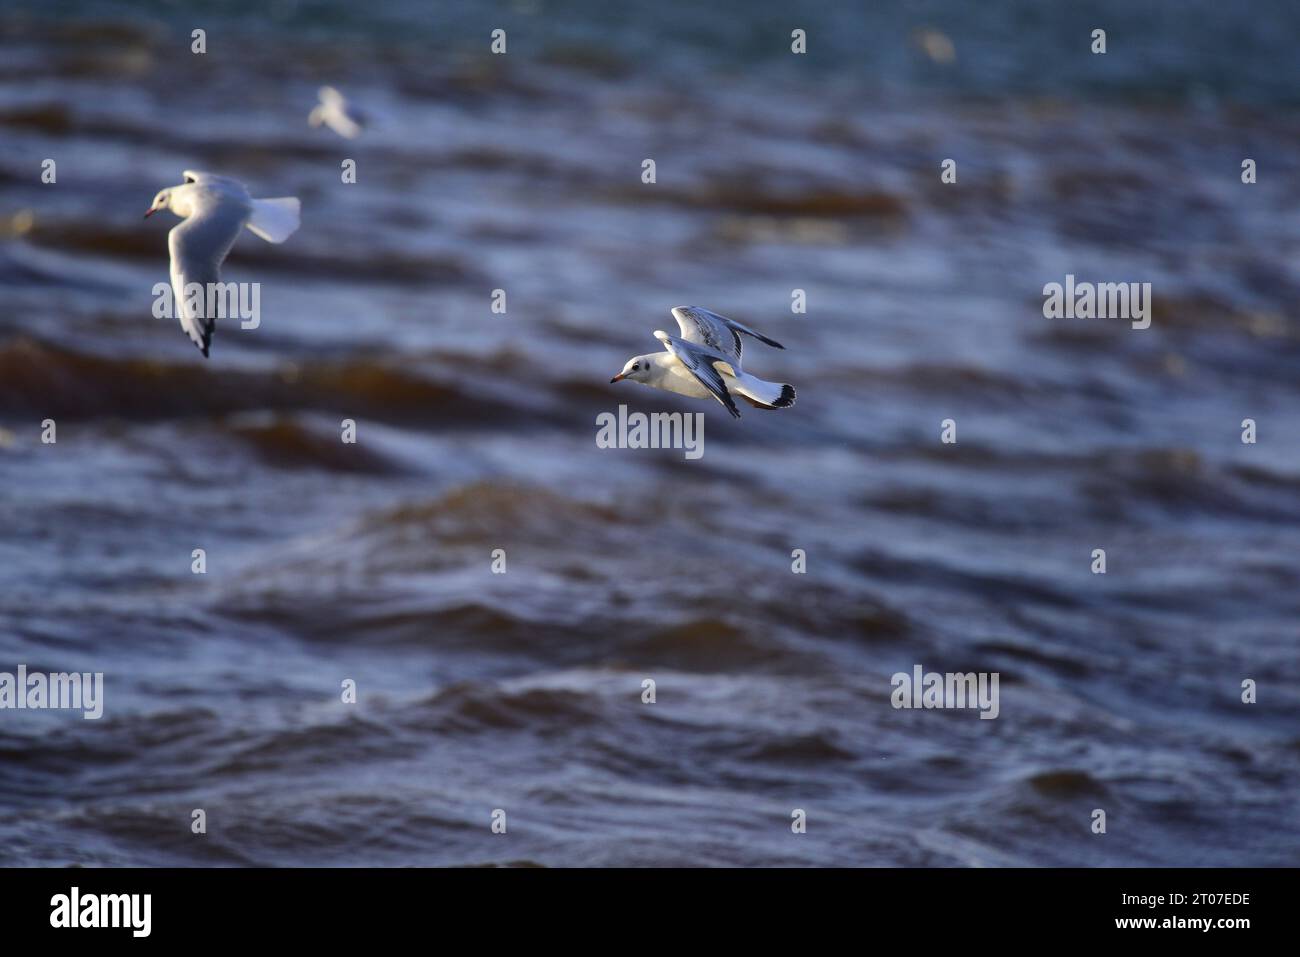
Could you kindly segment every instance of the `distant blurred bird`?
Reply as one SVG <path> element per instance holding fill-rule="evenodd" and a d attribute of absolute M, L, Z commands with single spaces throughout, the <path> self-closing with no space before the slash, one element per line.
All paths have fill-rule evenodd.
<path fill-rule="evenodd" d="M 775 348 L 784 349 L 782 345 L 734 321 L 702 308 L 693 307 L 675 307 L 670 311 L 679 324 L 680 338 L 657 329 L 653 335 L 664 344 L 664 352 L 630 358 L 620 373 L 611 379 L 611 384 L 626 379 L 695 398 L 715 397 L 735 417 L 741 416 L 730 396 L 738 395 L 757 408 L 770 409 L 785 408 L 794 404 L 796 393 L 792 385 L 766 381 L 746 373 L 741 369 L 742 333 Z"/>
<path fill-rule="evenodd" d="M 308 118 L 311 127 L 318 127 L 323 124 L 345 138 L 354 139 L 359 135 L 366 121 L 365 115 L 349 104 L 348 100 L 335 88 L 325 85 L 318 90 L 319 104 L 311 110 Z"/>
<path fill-rule="evenodd" d="M 207 292 L 211 284 L 220 283 L 220 267 L 244 227 L 268 242 L 283 243 L 300 226 L 300 200 L 295 197 L 252 199 L 243 183 L 231 178 L 199 171 L 185 170 L 183 184 L 161 190 L 155 197 L 144 218 L 165 207 L 185 220 L 169 232 L 170 270 L 176 314 L 185 332 L 207 358 L 216 318 L 186 298 L 186 287 L 196 282 Z"/>
<path fill-rule="evenodd" d="M 939 64 L 952 64 L 956 59 L 956 50 L 952 40 L 945 34 L 937 30 L 925 28 L 914 32 L 913 39 L 916 44 L 925 54 L 932 61 Z"/>

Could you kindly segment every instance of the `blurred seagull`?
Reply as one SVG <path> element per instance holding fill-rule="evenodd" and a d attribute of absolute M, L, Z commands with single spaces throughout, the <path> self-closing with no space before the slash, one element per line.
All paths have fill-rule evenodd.
<path fill-rule="evenodd" d="M 680 327 L 680 338 L 657 329 L 653 335 L 663 343 L 665 351 L 629 359 L 620 373 L 611 379 L 611 384 L 626 379 L 668 391 L 696 398 L 715 397 L 735 417 L 741 416 L 731 396 L 738 395 L 757 408 L 770 409 L 785 408 L 794 404 L 796 393 L 791 385 L 766 381 L 745 373 L 741 367 L 742 333 L 781 350 L 783 346 L 739 323 L 700 307 L 673 307 L 671 312 Z"/>
<path fill-rule="evenodd" d="M 216 317 L 204 315 L 205 309 L 194 309 L 184 293 L 189 284 L 198 283 L 207 291 L 212 283 L 220 283 L 220 267 L 244 227 L 266 241 L 282 244 L 300 226 L 300 200 L 295 197 L 252 199 L 243 183 L 231 178 L 206 172 L 186 170 L 183 174 L 184 183 L 159 191 L 144 218 L 164 208 L 183 218 L 183 222 L 169 231 L 170 271 L 176 313 L 185 332 L 207 358 Z"/>
<path fill-rule="evenodd" d="M 323 124 L 344 138 L 353 139 L 359 135 L 365 123 L 365 117 L 348 103 L 347 99 L 335 88 L 325 85 L 318 90 L 319 104 L 311 110 L 308 118 L 311 127 L 318 127 Z"/>

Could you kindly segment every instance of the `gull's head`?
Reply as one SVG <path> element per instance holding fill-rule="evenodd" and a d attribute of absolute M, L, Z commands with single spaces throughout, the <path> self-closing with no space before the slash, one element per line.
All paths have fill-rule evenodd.
<path fill-rule="evenodd" d="M 651 355 L 634 357 L 628 360 L 621 372 L 610 380 L 611 384 L 625 380 L 630 380 L 645 383 L 649 380 L 652 370 Z"/>
<path fill-rule="evenodd" d="M 144 215 L 146 219 L 155 212 L 164 209 L 169 208 L 172 196 L 172 188 L 167 188 L 158 192 L 153 201 L 150 207 Z"/>

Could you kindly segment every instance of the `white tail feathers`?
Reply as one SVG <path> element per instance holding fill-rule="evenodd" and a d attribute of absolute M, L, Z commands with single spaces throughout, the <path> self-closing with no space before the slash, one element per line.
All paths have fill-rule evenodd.
<path fill-rule="evenodd" d="M 300 200 L 295 197 L 282 197 L 280 198 L 258 199 L 252 200 L 253 211 L 247 223 L 247 228 L 256 235 L 271 243 L 281 243 L 288 239 L 300 226 Z"/>
<path fill-rule="evenodd" d="M 794 388 L 788 384 L 769 382 L 743 372 L 729 382 L 729 391 L 748 400 L 755 406 L 770 409 L 786 408 L 793 405 L 796 397 Z"/>

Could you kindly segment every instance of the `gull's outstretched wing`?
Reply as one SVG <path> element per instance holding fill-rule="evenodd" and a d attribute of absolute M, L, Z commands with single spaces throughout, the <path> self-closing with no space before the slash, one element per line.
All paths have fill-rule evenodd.
<path fill-rule="evenodd" d="M 723 317 L 702 308 L 693 307 L 674 307 L 671 311 L 679 326 L 682 340 L 713 351 L 733 363 L 739 363 L 742 349 L 739 337 Z"/>
<path fill-rule="evenodd" d="M 205 206 L 169 232 L 170 270 L 176 313 L 185 332 L 207 358 L 215 322 L 215 315 L 209 315 L 207 291 L 210 283 L 220 283 L 220 267 L 236 240 L 248 216 L 248 208 L 242 204 L 229 202 L 214 202 Z M 202 302 L 194 303 L 187 299 L 186 287 L 196 283 L 203 288 Z"/>
<path fill-rule="evenodd" d="M 752 330 L 740 323 L 698 306 L 674 307 L 671 311 L 679 326 L 683 339 L 711 348 L 725 356 L 729 356 L 738 362 L 742 353 L 741 333 L 757 339 L 772 347 L 784 349 L 781 344 Z"/>
<path fill-rule="evenodd" d="M 664 345 L 665 349 L 677 358 L 714 397 L 725 406 L 733 417 L 739 418 L 740 414 L 728 391 L 721 374 L 715 367 L 715 363 L 720 363 L 730 366 L 734 365 L 732 359 L 716 351 L 657 330 L 654 334 Z"/>

